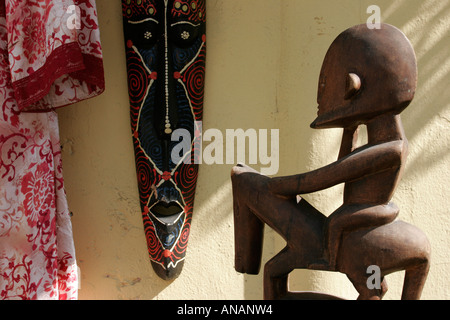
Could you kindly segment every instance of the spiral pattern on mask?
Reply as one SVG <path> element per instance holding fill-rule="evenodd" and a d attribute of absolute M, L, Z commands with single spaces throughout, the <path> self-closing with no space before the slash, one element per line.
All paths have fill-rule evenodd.
<path fill-rule="evenodd" d="M 204 50 L 201 51 L 203 52 L 199 55 L 197 60 L 185 71 L 184 75 L 183 80 L 185 84 L 190 101 L 196 115 L 196 120 L 200 120 L 202 116 L 202 110 L 204 94 L 205 74 L 205 59 Z"/>
<path fill-rule="evenodd" d="M 156 185 L 157 181 L 155 171 L 151 166 L 149 162 L 143 154 L 142 152 L 137 154 L 136 161 L 136 166 L 138 182 L 139 191 L 141 198 L 141 202 L 146 203 L 148 202 L 148 198 L 152 191 L 152 186 Z"/>
<path fill-rule="evenodd" d="M 188 63 L 191 58 L 192 60 L 192 53 L 188 50 L 179 48 L 175 48 L 174 50 L 173 57 L 174 66 L 177 68 L 180 68 Z"/>
<path fill-rule="evenodd" d="M 130 104 L 141 104 L 146 95 L 146 91 L 148 87 L 149 83 L 149 75 L 142 62 L 138 55 L 134 51 L 129 53 L 127 61 L 128 81 L 129 94 Z"/>
<path fill-rule="evenodd" d="M 190 221 L 186 221 L 186 222 L 182 231 L 178 242 L 176 247 L 174 248 L 174 252 L 178 253 L 180 255 L 185 253 L 188 243 L 190 231 Z"/>
<path fill-rule="evenodd" d="M 177 179 L 176 183 L 180 186 L 182 190 L 190 191 L 194 186 L 195 188 L 196 181 L 198 174 L 198 169 L 196 165 L 188 164 L 184 164 L 184 163 L 179 166 L 179 167 L 177 171 L 178 174 L 176 179 Z"/>
<path fill-rule="evenodd" d="M 180 187 L 185 204 L 191 207 L 194 201 L 196 184 L 198 173 L 198 165 L 192 164 L 186 164 L 182 163 L 178 168 L 173 176 L 175 184 Z"/>

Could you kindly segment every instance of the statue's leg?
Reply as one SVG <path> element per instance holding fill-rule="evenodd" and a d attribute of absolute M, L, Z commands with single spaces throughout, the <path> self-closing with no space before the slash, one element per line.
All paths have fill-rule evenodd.
<path fill-rule="evenodd" d="M 381 282 L 380 288 L 376 288 L 370 289 L 367 283 L 367 277 L 362 274 L 364 273 L 358 273 L 356 277 L 353 275 L 347 275 L 349 279 L 359 294 L 357 300 L 381 300 L 387 291 L 388 289 L 387 283 L 384 277 Z"/>
<path fill-rule="evenodd" d="M 363 204 L 345 205 L 345 204 L 335 211 L 327 220 L 326 225 L 325 237 L 326 241 L 325 246 L 326 254 L 326 258 L 329 262 L 330 269 L 335 269 L 342 237 L 345 232 L 351 232 L 359 229 L 379 226 L 393 222 L 398 215 L 399 209 L 395 204 L 390 203 L 387 205 L 375 205 L 377 206 Z"/>
<path fill-rule="evenodd" d="M 292 253 L 287 246 L 279 253 L 268 262 L 266 264 L 264 268 L 264 300 L 277 300 L 282 298 L 287 295 L 288 291 L 288 276 L 290 272 L 294 269 L 291 264 L 295 259 L 292 255 Z"/>
<path fill-rule="evenodd" d="M 387 292 L 388 291 L 388 287 L 386 279 L 383 277 L 381 284 L 380 300 L 381 299 L 382 299 Z"/>
<path fill-rule="evenodd" d="M 402 295 L 402 300 L 419 300 L 421 296 L 427 277 L 429 269 L 429 262 L 427 261 L 415 267 L 406 269 L 404 281 L 404 285 Z"/>
<path fill-rule="evenodd" d="M 367 285 L 368 278 L 367 271 L 368 266 L 378 266 L 383 276 L 395 271 L 406 270 L 405 275 L 402 299 L 407 300 L 415 300 L 420 298 L 427 276 L 429 268 L 431 250 L 429 241 L 423 232 L 417 228 L 402 221 L 394 221 L 393 223 L 370 229 L 361 230 L 348 234 L 343 240 L 341 253 L 339 259 L 340 271 L 346 274 L 360 294 L 360 299 L 369 299 L 383 296 L 387 289 L 386 283 L 382 281 L 381 293 L 379 294 L 374 290 L 370 290 Z"/>
<path fill-rule="evenodd" d="M 237 196 L 233 196 L 234 222 L 235 252 L 235 269 L 237 272 L 251 274 L 258 274 L 260 269 L 263 244 L 263 237 L 264 225 L 257 216 L 252 213 L 247 205 L 243 203 L 241 198 Z"/>
<path fill-rule="evenodd" d="M 263 225 L 266 224 L 284 238 L 296 253 L 296 267 L 303 268 L 322 255 L 322 232 L 326 217 L 303 199 L 297 202 L 295 198 L 284 198 L 271 193 L 266 186 L 269 178 L 244 165 L 240 165 L 233 168 L 231 175 L 233 195 L 235 225 L 236 257 L 236 270 L 241 272 L 254 273 L 259 269 L 262 249 Z"/>
<path fill-rule="evenodd" d="M 251 274 L 258 274 L 260 269 L 262 253 L 264 225 L 257 216 L 252 213 L 247 203 L 247 188 L 245 179 L 234 170 L 233 170 L 231 175 L 233 194 L 234 227 L 235 247 L 235 269 L 237 272 Z"/>
<path fill-rule="evenodd" d="M 267 183 L 270 178 L 261 174 L 249 167 L 244 165 L 238 165 L 232 169 L 231 177 L 233 190 L 233 196 L 240 209 L 245 206 L 264 223 L 272 228 L 286 240 L 289 241 L 290 235 L 297 236 L 290 232 L 294 223 L 301 232 L 299 234 L 315 232 L 317 228 L 322 230 L 326 217 L 318 211 L 303 199 L 298 203 L 295 198 L 287 198 L 276 195 L 272 193 L 268 190 Z"/>

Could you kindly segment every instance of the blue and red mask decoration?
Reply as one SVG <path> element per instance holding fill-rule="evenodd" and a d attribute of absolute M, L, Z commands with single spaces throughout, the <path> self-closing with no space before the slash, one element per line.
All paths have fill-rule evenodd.
<path fill-rule="evenodd" d="M 190 230 L 199 162 L 196 158 L 199 153 L 194 151 L 200 147 L 201 126 L 203 106 L 206 45 L 206 0 L 122 0 L 127 63 L 129 95 L 131 110 L 131 123 L 136 163 L 140 201 L 149 254 L 154 271 L 163 279 L 175 279 L 180 273 L 184 263 Z M 177 157 L 173 157 L 174 148 L 181 143 L 178 138 L 172 138 L 178 129 L 188 134 L 190 150 L 183 150 Z"/>

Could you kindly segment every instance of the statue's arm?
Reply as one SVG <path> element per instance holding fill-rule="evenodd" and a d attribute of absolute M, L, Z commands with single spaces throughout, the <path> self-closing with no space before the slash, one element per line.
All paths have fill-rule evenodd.
<path fill-rule="evenodd" d="M 368 145 L 355 151 L 333 163 L 321 168 L 305 173 L 290 176 L 273 178 L 268 181 L 268 189 L 275 194 L 288 197 L 294 197 L 300 194 L 305 194 L 326 189 L 333 186 L 361 178 L 365 176 L 384 171 L 401 165 L 403 146 L 403 141 L 399 140 L 375 145 Z"/>
<path fill-rule="evenodd" d="M 348 155 L 355 150 L 356 143 L 357 143 L 359 128 L 358 126 L 354 126 L 356 127 L 344 128 L 341 145 L 339 153 L 338 160 Z"/>

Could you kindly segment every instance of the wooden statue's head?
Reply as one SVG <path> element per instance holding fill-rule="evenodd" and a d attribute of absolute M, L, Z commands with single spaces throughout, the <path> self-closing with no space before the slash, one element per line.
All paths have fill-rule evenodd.
<path fill-rule="evenodd" d="M 417 65 L 414 50 L 410 42 L 400 30 L 388 24 L 381 24 L 379 29 L 369 29 L 365 23 L 348 29 L 339 35 L 331 45 L 325 57 L 320 75 L 318 93 L 319 115 L 310 127 L 315 128 L 345 127 L 362 124 L 381 114 L 392 112 L 397 114 L 403 111 L 413 99 L 417 83 Z"/>

